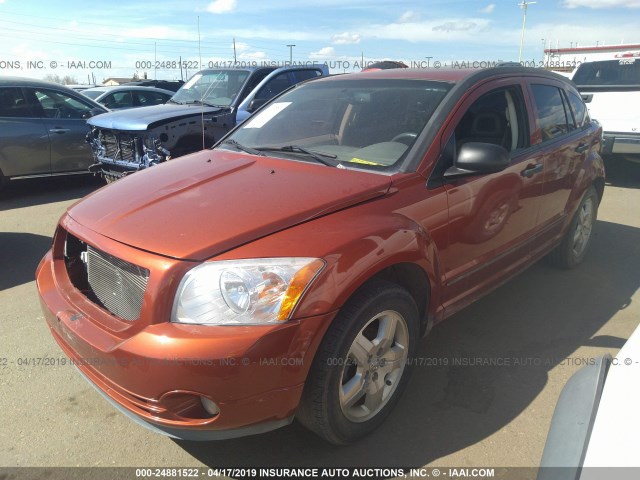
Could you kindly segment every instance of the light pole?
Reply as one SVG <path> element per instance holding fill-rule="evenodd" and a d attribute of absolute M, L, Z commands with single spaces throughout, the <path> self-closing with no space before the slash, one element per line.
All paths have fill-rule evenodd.
<path fill-rule="evenodd" d="M 519 4 L 518 4 L 523 10 L 524 11 L 523 16 L 523 21 L 520 44 L 519 55 L 518 61 L 521 62 L 522 56 L 522 52 L 524 36 L 526 22 L 526 18 L 528 6 L 536 3 L 538 2 L 528 2 L 524 0 Z"/>
<path fill-rule="evenodd" d="M 287 47 L 289 47 L 290 51 L 290 64 L 292 64 L 292 51 L 293 47 L 297 46 L 294 44 L 288 44 Z"/>

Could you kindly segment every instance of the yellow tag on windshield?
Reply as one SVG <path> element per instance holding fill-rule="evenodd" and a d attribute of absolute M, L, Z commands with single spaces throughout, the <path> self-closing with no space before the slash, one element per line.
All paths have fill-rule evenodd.
<path fill-rule="evenodd" d="M 382 166 L 382 164 L 361 159 L 353 157 L 350 161 L 350 162 L 368 165 Z"/>

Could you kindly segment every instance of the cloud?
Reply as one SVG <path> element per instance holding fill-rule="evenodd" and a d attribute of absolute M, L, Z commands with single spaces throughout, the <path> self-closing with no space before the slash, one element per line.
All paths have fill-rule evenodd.
<path fill-rule="evenodd" d="M 254 52 L 244 52 L 239 55 L 238 56 L 239 59 L 248 60 L 264 60 L 268 58 L 268 56 L 265 52 L 261 51 L 256 51 Z"/>
<path fill-rule="evenodd" d="M 329 46 L 330 47 L 325 47 L 315 52 L 311 52 L 309 56 L 310 59 L 323 59 L 336 57 L 336 53 L 334 48 Z"/>
<path fill-rule="evenodd" d="M 206 10 L 211 13 L 216 14 L 222 14 L 232 12 L 236 7 L 237 0 L 214 0 L 207 6 Z"/>
<path fill-rule="evenodd" d="M 640 0 L 564 0 L 563 6 L 570 9 L 584 7 L 594 9 L 617 8 L 640 8 Z"/>
<path fill-rule="evenodd" d="M 243 42 L 235 42 L 235 47 L 237 52 L 244 52 L 248 50 L 250 50 L 251 47 L 247 44 Z M 232 48 L 233 48 L 234 44 L 233 43 L 229 46 Z"/>
<path fill-rule="evenodd" d="M 496 4 L 492 4 L 494 3 L 490 4 L 480 10 L 481 13 L 489 14 L 493 12 L 495 10 L 496 6 Z"/>
<path fill-rule="evenodd" d="M 161 40 L 162 39 L 197 41 L 197 37 L 191 30 L 184 30 L 167 26 L 159 25 L 149 25 L 147 26 L 140 26 L 133 28 L 125 29 L 117 31 L 118 35 L 115 39 L 118 41 L 122 39 L 132 38 L 155 39 Z M 106 29 L 98 33 L 107 34 L 114 35 Z M 82 33 L 87 33 L 83 31 Z"/>
<path fill-rule="evenodd" d="M 471 21 L 450 21 L 443 24 L 432 27 L 432 31 L 454 32 L 464 32 L 472 30 L 478 25 Z"/>
<path fill-rule="evenodd" d="M 412 10 L 408 10 L 401 15 L 397 21 L 397 23 L 411 23 L 420 21 L 421 16 L 419 12 L 416 12 Z"/>
<path fill-rule="evenodd" d="M 342 33 L 333 35 L 331 38 L 332 43 L 337 45 L 348 44 L 355 44 L 359 43 L 361 39 L 361 35 L 347 32 Z"/>
<path fill-rule="evenodd" d="M 471 41 L 475 43 L 480 36 L 489 30 L 491 23 L 487 18 L 447 18 L 436 21 L 423 21 L 411 23 L 398 23 L 371 25 L 365 30 L 359 32 L 363 38 L 370 38 L 392 40 L 402 40 L 410 42 L 418 42 L 429 41 L 434 42 Z M 496 41 L 496 33 L 491 32 L 492 41 Z"/>

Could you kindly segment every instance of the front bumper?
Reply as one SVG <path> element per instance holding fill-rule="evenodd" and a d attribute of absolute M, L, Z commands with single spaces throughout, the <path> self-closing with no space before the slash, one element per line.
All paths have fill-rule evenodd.
<path fill-rule="evenodd" d="M 56 237 L 53 248 L 42 260 L 36 272 L 37 285 L 45 318 L 55 340 L 81 372 L 110 402 L 129 417 L 155 431 L 178 438 L 196 440 L 221 439 L 263 432 L 290 423 L 298 405 L 308 371 L 319 343 L 335 314 L 327 314 L 270 326 L 197 326 L 172 323 L 157 317 L 157 308 L 151 318 L 143 312 L 138 320 L 123 328 L 111 314 L 91 302 L 72 285 L 56 253 L 60 239 Z M 220 412 L 212 415 L 202 407 L 202 396 L 216 403 Z M 149 289 L 159 280 L 149 283 Z"/>
<path fill-rule="evenodd" d="M 624 132 L 605 132 L 603 138 L 603 143 L 602 154 L 621 154 L 640 155 L 640 133 Z"/>

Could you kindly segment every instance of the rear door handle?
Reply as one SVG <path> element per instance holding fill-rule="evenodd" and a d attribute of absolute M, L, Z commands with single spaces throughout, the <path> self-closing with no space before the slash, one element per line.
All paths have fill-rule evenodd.
<path fill-rule="evenodd" d="M 49 130 L 50 133 L 63 134 L 69 132 L 69 129 L 61 128 L 57 127 L 59 128 L 53 128 Z"/>
<path fill-rule="evenodd" d="M 525 169 L 521 171 L 521 176 L 529 178 L 543 170 L 543 164 L 534 164 L 536 165 L 530 164 L 532 165 L 528 165 Z"/>
<path fill-rule="evenodd" d="M 577 153 L 581 154 L 588 150 L 589 149 L 589 145 L 587 144 L 581 143 L 573 150 Z"/>

